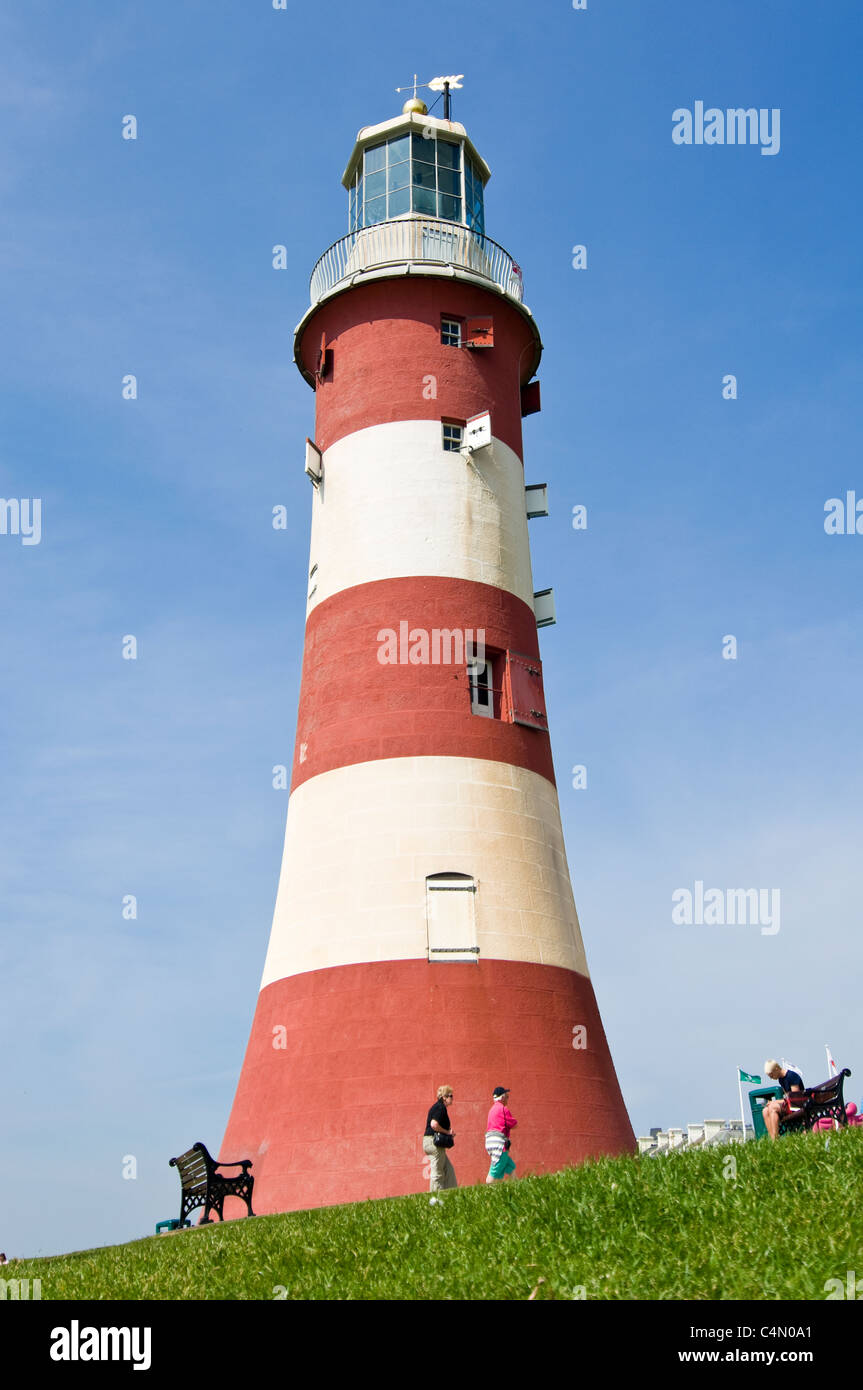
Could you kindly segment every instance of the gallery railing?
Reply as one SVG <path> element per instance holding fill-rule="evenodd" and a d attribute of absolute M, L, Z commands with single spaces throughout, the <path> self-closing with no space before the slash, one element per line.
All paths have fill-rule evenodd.
<path fill-rule="evenodd" d="M 447 266 L 472 273 L 490 281 L 518 302 L 524 301 L 521 269 L 503 248 L 489 238 L 461 224 L 432 218 L 412 216 L 383 222 L 349 233 L 330 246 L 313 268 L 310 286 L 310 300 L 312 305 L 340 284 L 371 270 L 412 263 Z"/>

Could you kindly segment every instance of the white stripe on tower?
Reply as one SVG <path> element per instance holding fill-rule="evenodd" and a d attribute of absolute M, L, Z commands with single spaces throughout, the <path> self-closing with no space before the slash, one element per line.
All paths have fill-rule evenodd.
<path fill-rule="evenodd" d="M 533 607 L 533 589 L 524 488 L 524 473 L 520 457 L 498 438 L 469 465 L 460 453 L 442 450 L 440 421 L 410 419 L 370 426 L 338 439 L 323 455 L 324 485 L 314 493 L 309 571 L 314 570 L 309 610 L 341 590 L 374 580 L 419 575 L 461 578 L 503 588 Z"/>
<path fill-rule="evenodd" d="M 364 762 L 331 770 L 299 785 L 291 796 L 281 878 L 262 986 L 294 973 L 368 961 L 426 959 L 428 947 L 425 886 L 426 877 L 447 870 L 471 875 L 477 884 L 476 910 L 479 957 L 549 964 L 588 973 L 568 871 L 556 791 L 544 776 L 509 764 L 461 757 L 425 756 Z"/>

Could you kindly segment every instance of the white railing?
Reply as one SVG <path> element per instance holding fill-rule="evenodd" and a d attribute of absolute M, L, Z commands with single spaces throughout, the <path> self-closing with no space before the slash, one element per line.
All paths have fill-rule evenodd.
<path fill-rule="evenodd" d="M 523 300 L 522 271 L 505 250 L 489 238 L 457 223 L 431 218 L 413 216 L 384 222 L 351 233 L 331 245 L 317 263 L 311 276 L 310 299 L 312 306 L 336 286 L 370 270 L 411 263 L 435 264 L 464 270 L 489 280 L 518 302 Z"/>

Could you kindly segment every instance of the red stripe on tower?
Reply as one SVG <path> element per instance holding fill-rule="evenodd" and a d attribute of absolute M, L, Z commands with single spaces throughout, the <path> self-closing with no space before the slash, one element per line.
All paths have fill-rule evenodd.
<path fill-rule="evenodd" d="M 307 624 L 292 786 L 333 768 L 374 759 L 440 755 L 485 758 L 532 769 L 554 782 L 549 736 L 539 728 L 513 721 L 506 686 L 507 652 L 533 657 L 540 668 L 535 615 L 523 600 L 495 587 L 458 579 L 417 577 L 383 580 L 342 590 L 312 611 Z M 477 717 L 477 691 L 467 659 L 479 645 L 490 668 L 491 684 L 486 717 Z"/>
<path fill-rule="evenodd" d="M 293 976 L 271 984 L 261 992 L 231 1123 L 237 1153 L 256 1139 L 255 1208 L 258 1214 L 410 1193 L 421 1189 L 423 1156 L 417 1129 L 439 1084 L 451 1084 L 455 1098 L 452 1114 L 458 1138 L 452 1156 L 460 1185 L 482 1181 L 489 1165 L 482 1143 L 493 1085 L 510 1085 L 519 1125 L 514 1146 L 519 1170 L 554 1171 L 568 1164 L 630 1149 L 631 1135 L 590 980 L 577 972 L 529 963 L 488 960 L 477 966 L 404 961 L 349 966 Z M 587 1046 L 573 1049 L 572 1018 L 584 1025 Z M 271 1045 L 286 1025 L 291 1059 Z M 238 1201 L 226 1214 L 240 1217 L 246 1210 Z"/>
<path fill-rule="evenodd" d="M 400 420 L 466 418 L 486 408 L 492 414 L 496 436 L 522 457 L 521 403 L 518 387 L 529 380 L 538 363 L 539 352 L 535 324 L 504 298 L 494 296 L 487 289 L 453 280 L 442 293 L 440 280 L 407 276 L 357 285 L 350 295 L 341 295 L 320 305 L 302 326 L 297 338 L 297 361 L 305 375 L 312 378 L 322 332 L 332 353 L 332 368 L 316 385 L 316 441 L 323 450 L 348 434 L 378 424 Z M 457 322 L 465 339 L 469 322 L 481 316 L 493 322 L 493 352 L 478 342 L 458 352 L 442 341 L 442 321 Z"/>

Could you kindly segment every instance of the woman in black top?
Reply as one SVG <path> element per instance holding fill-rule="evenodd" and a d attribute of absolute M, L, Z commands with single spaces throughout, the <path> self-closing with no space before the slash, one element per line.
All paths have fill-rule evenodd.
<path fill-rule="evenodd" d="M 423 1150 L 429 1161 L 430 1192 L 457 1187 L 456 1175 L 448 1154 L 448 1148 L 434 1144 L 435 1133 L 455 1138 L 447 1108 L 454 1098 L 451 1086 L 444 1085 L 437 1089 L 437 1099 L 428 1112 L 426 1127 L 423 1138 Z"/>

